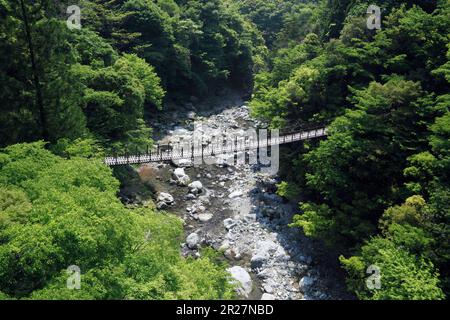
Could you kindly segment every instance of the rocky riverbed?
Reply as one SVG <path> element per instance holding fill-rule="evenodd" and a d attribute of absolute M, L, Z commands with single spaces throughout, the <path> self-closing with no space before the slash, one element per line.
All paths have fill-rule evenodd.
<path fill-rule="evenodd" d="M 136 169 L 142 182 L 152 185 L 157 196 L 155 201 L 159 209 L 174 213 L 181 217 L 185 223 L 186 239 L 182 247 L 182 255 L 200 256 L 199 247 L 210 246 L 221 251 L 230 264 L 229 272 L 234 280 L 240 285 L 239 294 L 242 299 L 345 299 L 350 298 L 346 292 L 342 275 L 337 263 L 337 257 L 323 248 L 321 244 L 303 236 L 299 229 L 287 227 L 297 210 L 297 206 L 284 200 L 275 194 L 278 178 L 269 174 L 260 172 L 260 166 L 247 164 L 229 165 L 220 156 L 216 164 L 195 166 L 189 161 L 167 164 L 154 164 L 144 165 Z M 193 131 L 193 121 L 201 121 L 203 134 L 207 136 L 219 135 L 225 132 L 242 132 L 248 128 L 260 125 L 250 118 L 249 111 L 239 95 L 229 95 L 226 102 L 214 108 L 209 105 L 195 108 L 193 104 L 188 105 L 185 112 L 167 113 L 165 118 L 154 126 L 159 142 L 163 144 L 191 139 Z"/>

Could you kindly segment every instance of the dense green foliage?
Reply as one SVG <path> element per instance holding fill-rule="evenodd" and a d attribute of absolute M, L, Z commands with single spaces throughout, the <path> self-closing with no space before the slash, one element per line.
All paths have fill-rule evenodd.
<path fill-rule="evenodd" d="M 4 298 L 59 299 L 221 299 L 233 297 L 233 292 L 224 268 L 216 264 L 213 257 L 208 255 L 196 260 L 184 260 L 179 253 L 179 245 L 182 235 L 182 221 L 175 217 L 155 212 L 150 209 L 127 209 L 116 197 L 119 185 L 118 181 L 112 177 L 111 170 L 101 164 L 99 160 L 88 160 L 74 155 L 69 161 L 57 156 L 44 149 L 43 142 L 30 144 L 19 144 L 6 148 L 0 155 L 0 291 Z M 77 265 L 81 271 L 81 290 L 68 290 L 65 283 L 70 275 L 66 270 L 71 265 Z"/>
<path fill-rule="evenodd" d="M 108 42 L 89 29 L 69 30 L 64 20 L 54 17 L 54 2 L 42 1 L 33 6 L 29 5 L 25 6 L 28 24 L 28 33 L 19 2 L 2 2 L 0 9 L 4 17 L 0 25 L 2 36 L 1 52 L 4 56 L 1 69 L 2 89 L 0 93 L 3 102 L 1 120 L 1 145 L 7 145 L 15 142 L 32 141 L 41 138 L 48 141 L 55 142 L 62 138 L 74 139 L 92 137 L 104 142 L 112 141 L 119 143 L 134 137 L 143 139 L 147 136 L 143 118 L 144 108 L 155 108 L 161 106 L 164 92 L 160 85 L 160 81 L 153 68 L 145 63 L 143 59 L 130 55 L 119 56 Z"/>
<path fill-rule="evenodd" d="M 255 90 L 251 104 L 253 114 L 268 121 L 273 127 L 290 128 L 310 123 L 329 122 L 329 138 L 325 141 L 308 143 L 302 149 L 292 152 L 295 174 L 289 168 L 289 181 L 280 184 L 278 193 L 291 199 L 301 198 L 301 213 L 295 217 L 292 225 L 301 228 L 307 235 L 321 239 L 350 258 L 341 257 L 342 266 L 348 271 L 349 289 L 364 299 L 439 299 L 450 293 L 449 231 L 450 213 L 448 172 L 450 93 L 449 71 L 450 27 L 450 3 L 446 1 L 379 1 L 383 16 L 381 30 L 369 30 L 366 25 L 366 9 L 373 1 L 330 1 L 319 1 L 303 29 L 311 33 L 301 39 L 283 43 L 273 54 L 269 69 L 256 75 Z M 371 264 L 381 268 L 381 290 L 370 290 L 365 286 L 366 270 Z"/>
<path fill-rule="evenodd" d="M 68 1 L 0 0 L 0 152 L 0 298 L 177 299 L 216 299 L 233 297 L 224 268 L 209 251 L 200 260 L 181 259 L 178 249 L 183 226 L 177 218 L 145 208 L 132 210 L 123 206 L 117 196 L 119 186 L 109 170 L 97 159 L 114 150 L 142 148 L 151 143 L 151 126 L 149 114 L 162 113 L 167 102 L 184 103 L 220 93 L 225 86 L 252 91 L 251 108 L 253 116 L 265 120 L 271 127 L 293 129 L 306 124 L 327 123 L 329 135 L 326 140 L 309 142 L 286 151 L 284 165 L 288 171 L 277 192 L 290 200 L 300 200 L 300 210 L 291 224 L 309 236 L 321 239 L 341 254 L 340 262 L 348 274 L 348 288 L 362 299 L 444 299 L 450 292 L 450 0 L 82 0 L 82 29 L 69 29 L 66 24 Z M 65 283 L 69 265 L 78 265 L 82 270 L 83 290 L 66 290 Z M 382 30 L 368 30 L 366 8 L 374 3 L 382 8 Z M 366 287 L 367 268 L 373 264 L 381 270 L 381 289 L 373 290 Z"/>
<path fill-rule="evenodd" d="M 263 39 L 252 23 L 241 15 L 236 7 L 227 2 L 216 0 L 175 1 L 171 0 L 82 1 L 82 29 L 70 29 L 66 26 L 65 1 L 24 1 L 24 11 L 20 2 L 10 2 L 2 0 L 0 4 L 0 32 L 2 39 L 0 51 L 3 57 L 0 67 L 0 79 L 2 86 L 0 97 L 3 101 L 1 111 L 0 145 L 4 146 L 16 142 L 33 141 L 39 138 L 55 143 L 62 138 L 72 139 L 91 137 L 96 139 L 106 146 L 123 147 L 124 142 L 137 148 L 149 143 L 149 132 L 144 121 L 145 114 L 162 108 L 164 97 L 171 99 L 193 96 L 202 97 L 220 90 L 225 85 L 247 88 L 251 87 L 253 70 L 264 63 L 265 48 Z"/>
<path fill-rule="evenodd" d="M 146 208 L 129 210 L 117 198 L 119 183 L 99 159 L 111 150 L 122 151 L 128 147 L 145 148 L 151 141 L 151 128 L 145 115 L 163 111 L 166 101 L 214 94 L 224 86 L 234 86 L 242 90 L 251 88 L 253 70 L 263 65 L 266 52 L 263 39 L 256 27 L 231 2 L 198 0 L 181 1 L 165 0 L 86 0 L 80 1 L 82 29 L 69 29 L 66 23 L 69 1 L 29 0 L 12 1 L 0 0 L 0 84 L 0 146 L 5 148 L 0 151 L 0 299 L 227 299 L 234 295 L 224 266 L 210 253 L 204 253 L 200 259 L 185 259 L 180 256 L 179 247 L 183 234 L 182 222 L 175 217 Z M 71 264 L 81 268 L 82 290 L 66 289 L 67 269 Z"/>
<path fill-rule="evenodd" d="M 111 42 L 113 46 L 122 52 L 136 53 L 155 67 L 167 91 L 173 95 L 180 91 L 185 94 L 202 95 L 219 88 L 228 80 L 237 85 L 242 86 L 248 85 L 252 75 L 253 57 L 264 44 L 255 27 L 239 14 L 235 6 L 227 1 L 211 0 L 163 0 L 153 1 L 147 0 L 101 1 L 84 1 L 86 8 L 86 20 L 89 26 Z"/>

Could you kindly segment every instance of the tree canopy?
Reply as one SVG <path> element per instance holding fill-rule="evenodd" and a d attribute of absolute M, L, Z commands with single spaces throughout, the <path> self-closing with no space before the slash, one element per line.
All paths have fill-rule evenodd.
<path fill-rule="evenodd" d="M 349 289 L 362 299 L 441 299 L 449 293 L 448 226 L 448 180 L 449 82 L 448 61 L 450 3 L 445 1 L 335 1 L 318 1 L 301 30 L 307 35 L 278 43 L 270 58 L 269 67 L 255 76 L 255 88 L 251 103 L 253 115 L 267 121 L 271 126 L 283 129 L 324 122 L 328 125 L 328 138 L 320 142 L 311 142 L 290 152 L 293 166 L 285 165 L 285 181 L 279 185 L 279 194 L 292 199 L 301 199 L 299 214 L 294 219 L 292 226 L 301 228 L 306 235 L 320 239 L 342 253 L 341 261 L 348 274 Z M 369 4 L 378 4 L 382 10 L 382 26 L 380 30 L 368 30 L 366 12 Z M 370 290 L 365 286 L 366 270 L 371 264 L 380 267 L 382 286 L 380 290 Z M 286 27 L 291 19 L 285 19 Z"/>
<path fill-rule="evenodd" d="M 273 128 L 296 129 L 309 124 L 326 123 L 329 137 L 285 148 L 278 194 L 299 203 L 299 211 L 290 225 L 309 236 L 321 240 L 341 255 L 340 263 L 347 272 L 348 289 L 361 299 L 445 299 L 450 293 L 450 4 L 448 0 L 142 0 L 80 0 L 82 28 L 67 28 L 67 1 L 29 0 L 12 1 L 0 0 L 0 241 L 0 299 L 224 299 L 234 297 L 224 266 L 210 250 L 197 259 L 183 259 L 178 250 L 183 227 L 179 218 L 148 208 L 129 209 L 118 199 L 119 182 L 99 159 L 106 154 L 134 149 L 143 150 L 152 143 L 152 114 L 164 114 L 167 104 L 180 105 L 220 94 L 226 86 L 252 95 L 249 104 L 252 116 Z M 78 265 L 83 279 L 83 290 L 66 290 L 67 268 Z M 367 28 L 367 10 L 370 4 L 381 7 L 381 29 Z M 381 271 L 381 288 L 374 290 L 366 287 L 367 269 L 373 265 Z"/>
<path fill-rule="evenodd" d="M 100 164 L 100 160 L 93 160 L 75 156 L 69 160 L 59 157 L 44 149 L 44 142 L 18 144 L 5 148 L 0 154 L 0 286 L 3 298 L 48 299 L 223 299 L 233 297 L 233 288 L 228 283 L 228 277 L 222 266 L 216 263 L 214 256 L 205 256 L 196 260 L 182 258 L 179 253 L 179 245 L 182 235 L 182 223 L 179 218 L 144 208 L 127 209 L 116 196 L 119 186 L 110 169 Z M 69 290 L 65 284 L 69 276 L 67 268 L 73 265 L 79 266 L 81 272 L 82 282 L 80 290 Z"/>

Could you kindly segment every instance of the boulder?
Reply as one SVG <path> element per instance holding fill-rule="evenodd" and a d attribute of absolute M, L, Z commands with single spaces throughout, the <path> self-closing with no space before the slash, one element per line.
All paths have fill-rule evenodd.
<path fill-rule="evenodd" d="M 157 209 L 162 210 L 160 209 L 165 209 L 170 206 L 173 205 L 174 201 L 174 200 L 173 196 L 168 193 L 160 192 L 157 198 Z"/>
<path fill-rule="evenodd" d="M 174 199 L 172 195 L 168 193 L 160 192 L 157 198 L 158 203 L 159 202 L 163 202 L 170 205 L 174 203 Z"/>
<path fill-rule="evenodd" d="M 273 287 L 271 283 L 265 283 L 263 286 L 263 290 L 267 293 L 272 294 L 274 291 Z"/>
<path fill-rule="evenodd" d="M 176 184 L 180 186 L 186 186 L 190 183 L 190 179 L 188 175 L 185 173 L 184 168 L 176 168 L 173 174 L 173 178 Z"/>
<path fill-rule="evenodd" d="M 196 249 L 198 247 L 200 240 L 200 238 L 198 234 L 196 233 L 191 233 L 186 239 L 186 243 L 188 247 L 188 248 L 192 249 Z"/>
<path fill-rule="evenodd" d="M 201 182 L 199 181 L 194 181 L 188 185 L 190 192 L 191 193 L 195 195 L 201 193 L 203 190 L 203 186 Z"/>
<path fill-rule="evenodd" d="M 229 194 L 228 198 L 233 199 L 239 197 L 241 197 L 243 194 L 243 192 L 239 190 L 235 191 Z"/>
<path fill-rule="evenodd" d="M 315 280 L 313 277 L 307 276 L 305 276 L 300 280 L 299 285 L 300 289 L 304 290 L 303 291 L 309 287 L 314 284 Z"/>
<path fill-rule="evenodd" d="M 243 268 L 239 266 L 235 266 L 233 267 L 227 269 L 227 270 L 230 274 L 232 278 L 231 282 L 238 285 L 237 292 L 240 295 L 244 297 L 248 297 L 248 296 L 252 291 L 252 280 L 249 273 Z"/>
<path fill-rule="evenodd" d="M 198 216 L 198 220 L 201 222 L 206 222 L 212 219 L 213 217 L 213 215 L 211 214 L 205 213 L 207 214 L 199 214 Z"/>

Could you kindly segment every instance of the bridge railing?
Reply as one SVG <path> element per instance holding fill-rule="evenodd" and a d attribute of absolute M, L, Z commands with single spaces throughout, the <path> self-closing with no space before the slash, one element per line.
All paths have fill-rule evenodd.
<path fill-rule="evenodd" d="M 249 139 L 239 143 L 237 140 L 232 144 L 212 145 L 204 146 L 190 150 L 184 150 L 177 152 L 170 148 L 164 148 L 158 145 L 154 151 L 147 148 L 147 153 L 131 155 L 127 154 L 123 156 L 111 156 L 104 159 L 105 164 L 111 166 L 133 164 L 140 164 L 154 162 L 161 162 L 174 160 L 189 159 L 200 157 L 205 157 L 228 153 L 246 151 L 261 148 L 266 148 L 275 145 L 280 145 L 310 139 L 323 137 L 327 135 L 327 131 L 326 127 L 319 127 L 307 131 L 293 132 L 282 135 L 278 137 L 269 137 L 266 139 Z"/>

